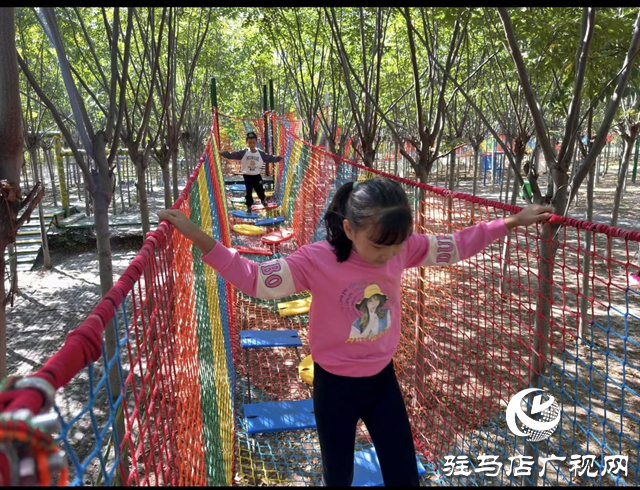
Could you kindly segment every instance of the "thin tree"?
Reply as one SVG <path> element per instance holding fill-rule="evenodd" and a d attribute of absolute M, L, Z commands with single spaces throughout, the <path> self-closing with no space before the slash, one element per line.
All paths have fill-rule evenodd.
<path fill-rule="evenodd" d="M 106 94 L 106 100 L 90 87 L 89 82 L 67 58 L 67 48 L 60 31 L 55 9 L 51 7 L 35 9 L 36 16 L 55 49 L 59 65 L 73 113 L 73 121 L 85 151 L 74 141 L 68 121 L 63 118 L 55 102 L 49 98 L 19 54 L 18 61 L 27 79 L 41 100 L 48 108 L 84 175 L 86 184 L 93 201 L 94 218 L 97 246 L 101 292 L 105 296 L 113 285 L 113 277 L 108 215 L 114 186 L 113 174 L 125 104 L 125 82 L 127 78 L 133 17 L 132 10 L 128 11 L 125 37 L 121 41 L 120 9 L 115 7 L 110 16 L 105 8 L 101 9 L 105 38 L 108 42 L 110 71 L 106 74 L 102 68 L 104 61 L 99 55 L 86 27 L 82 13 L 77 7 L 72 10 L 63 9 L 62 13 L 69 18 L 68 28 L 75 30 L 76 26 L 81 30 L 71 37 L 77 43 L 80 38 L 84 39 L 84 44 L 75 46 L 85 68 L 92 68 L 95 82 L 100 89 L 100 94 Z M 105 345 L 107 358 L 112 359 L 117 354 L 118 336 L 112 321 L 105 327 Z M 118 367 L 115 362 L 108 374 L 112 397 L 117 398 L 121 390 Z M 117 417 L 117 429 L 120 437 L 124 437 L 124 423 L 122 417 Z M 98 113 L 88 110 L 89 99 L 99 109 Z M 76 79 L 81 84 L 87 97 L 83 97 L 76 85 Z M 124 48 L 124 54 L 120 54 L 121 44 Z M 100 124 L 99 129 L 95 129 L 95 124 Z M 96 117 L 95 122 L 90 115 Z"/>
<path fill-rule="evenodd" d="M 364 166 L 372 167 L 379 142 L 378 130 L 380 119 L 376 106 L 380 94 L 382 61 L 385 53 L 387 28 L 391 14 L 391 8 L 373 8 L 357 7 L 357 32 L 351 33 L 350 23 L 338 17 L 339 12 L 333 7 L 325 7 L 326 18 L 330 28 L 332 43 L 332 49 L 337 55 L 343 74 L 355 128 L 359 141 L 357 151 Z M 357 36 L 359 46 L 351 46 L 347 41 L 352 35 Z M 354 51 L 360 54 L 354 55 Z"/>
<path fill-rule="evenodd" d="M 142 17 L 140 10 L 131 7 L 136 27 L 133 36 L 138 63 L 132 63 L 132 73 L 127 78 L 128 86 L 124 119 L 121 131 L 121 139 L 128 149 L 130 158 L 136 169 L 136 184 L 140 209 L 143 237 L 150 231 L 150 215 L 147 191 L 146 175 L 151 159 L 151 155 L 160 135 L 160 128 L 164 120 L 167 106 L 167 97 L 162 102 L 159 119 L 154 131 L 150 126 L 161 56 L 163 40 L 168 8 L 163 6 L 160 15 L 159 26 L 155 26 L 157 21 L 154 8 L 145 9 L 146 15 Z"/>
<path fill-rule="evenodd" d="M 569 174 L 576 145 L 580 141 L 581 103 L 588 58 L 595 29 L 595 9 L 584 7 L 582 15 L 579 44 L 576 53 L 574 83 L 564 127 L 562 143 L 557 155 L 553 140 L 554 136 L 547 123 L 538 97 L 531 83 L 528 69 L 521 52 L 507 8 L 497 8 L 500 17 L 510 53 L 534 124 L 536 139 L 549 169 L 547 192 L 544 196 L 537 185 L 537 176 L 529 173 L 534 202 L 552 204 L 556 214 L 565 216 L 568 206 L 602 150 L 630 77 L 640 44 L 640 11 L 637 16 L 633 26 L 628 49 L 621 68 L 616 77 L 613 92 L 606 105 L 601 124 L 585 157 L 571 179 Z M 540 299 L 537 303 L 535 333 L 532 340 L 536 359 L 530 380 L 531 386 L 537 386 L 540 376 L 547 372 L 549 361 L 549 337 L 551 321 L 551 286 L 553 282 L 553 271 L 554 259 L 559 243 L 550 238 L 555 237 L 560 225 L 555 222 L 542 227 L 541 242 L 551 244 L 541 248 L 539 263 L 540 279 Z M 432 58 L 484 121 L 487 127 L 509 158 L 508 149 L 492 124 L 462 87 L 436 58 Z M 524 184 L 523 176 L 515 168 L 514 159 L 508 159 L 520 187 Z"/>
<path fill-rule="evenodd" d="M 586 156 L 571 179 L 569 173 L 576 143 L 580 138 L 580 126 L 582 94 L 589 53 L 595 29 L 595 8 L 583 7 L 580 42 L 577 51 L 575 67 L 574 88 L 564 128 L 564 137 L 557 155 L 550 141 L 548 128 L 536 94 L 530 82 L 530 78 L 507 9 L 499 6 L 498 13 L 501 19 L 508 44 L 535 126 L 537 139 L 549 168 L 550 175 L 546 200 L 552 203 L 556 214 L 565 215 L 570 203 L 584 179 L 589 173 L 606 142 L 606 138 L 613 122 L 630 77 L 640 44 L 640 10 L 634 24 L 630 44 L 618 76 L 614 92 L 607 104 L 602 123 Z M 551 360 L 549 344 L 552 318 L 551 307 L 553 300 L 552 290 L 555 255 L 559 244 L 553 239 L 560 226 L 557 222 L 542 227 L 541 243 L 550 244 L 542 247 L 539 260 L 540 288 L 536 311 L 535 329 L 532 341 L 532 351 L 535 357 L 529 380 L 530 386 L 539 387 L 541 377 L 547 374 Z M 526 447 L 526 453 L 529 457 L 535 453 L 535 447 L 529 443 Z"/>
<path fill-rule="evenodd" d="M 20 181 L 23 158 L 24 135 L 23 133 L 19 75 L 15 37 L 15 7 L 5 7 L 0 9 L 0 88 L 0 161 L 0 271 L 3 275 L 3 279 L 0 283 L 0 357 L 0 379 L 4 379 L 7 375 L 6 306 L 17 289 L 17 275 L 11 277 L 10 292 L 8 297 L 5 280 L 5 251 L 8 245 L 15 243 L 17 231 L 30 217 L 33 210 L 40 201 L 44 193 L 44 188 L 40 182 L 35 182 L 31 191 L 23 198 Z"/>
<path fill-rule="evenodd" d="M 207 103 L 209 95 L 205 89 L 194 94 L 189 105 L 183 124 L 183 130 L 180 140 L 183 147 L 183 151 L 185 156 L 187 175 L 191 174 L 204 150 L 205 146 L 205 142 L 211 130 L 211 111 L 206 109 L 210 106 Z M 206 81 L 212 77 L 206 72 L 203 78 Z"/>
<path fill-rule="evenodd" d="M 637 89 L 625 96 L 621 102 L 621 115 L 615 123 L 615 127 L 619 133 L 623 143 L 623 147 L 618 176 L 618 180 L 610 222 L 611 226 L 617 226 L 620 206 L 625 187 L 629 166 L 636 141 L 640 133 L 640 96 Z"/>
<path fill-rule="evenodd" d="M 595 8 L 584 7 L 582 17 L 580 43 L 577 50 L 573 94 L 564 128 L 564 137 L 559 151 L 557 155 L 548 136 L 549 132 L 535 92 L 530 82 L 529 74 L 518 44 L 507 8 L 498 8 L 498 13 L 502 21 L 507 42 L 530 110 L 534 121 L 536 136 L 550 171 L 547 201 L 553 203 L 555 214 L 566 215 L 568 205 L 592 167 L 605 144 L 607 135 L 613 122 L 633 68 L 640 44 L 640 11 L 635 21 L 629 47 L 618 76 L 613 96 L 608 101 L 602 122 L 595 136 L 593 144 L 575 174 L 572 181 L 569 181 L 569 170 L 576 143 L 579 139 L 582 93 L 590 48 L 595 28 Z M 542 247 L 539 264 L 541 280 L 540 300 L 537 306 L 537 317 L 536 334 L 533 340 L 533 350 L 538 353 L 538 363 L 535 367 L 531 382 L 532 386 L 538 386 L 538 376 L 546 372 L 549 360 L 549 341 L 551 310 L 551 285 L 553 281 L 553 265 L 558 243 L 551 240 L 560 226 L 556 222 L 542 228 L 541 241 L 552 245 Z"/>
<path fill-rule="evenodd" d="M 34 182 L 41 182 L 39 171 L 39 154 L 38 150 L 41 146 L 43 121 L 44 121 L 46 111 L 43 105 L 33 97 L 30 85 L 26 83 L 23 94 L 26 101 L 26 109 L 23 115 L 23 133 L 25 136 L 25 149 L 29 156 L 33 174 Z M 52 265 L 50 255 L 42 201 L 41 199 L 38 203 L 39 220 L 42 243 L 43 260 L 45 269 L 50 269 Z M 44 74 L 44 65 L 42 57 L 45 44 L 40 42 L 39 53 L 41 79 Z M 26 41 L 24 33 L 20 32 L 18 38 L 21 42 L 21 47 L 24 52 L 26 48 Z"/>
<path fill-rule="evenodd" d="M 187 112 L 191 98 L 195 70 L 197 66 L 200 53 L 207 38 L 212 17 L 212 8 L 207 8 L 204 13 L 200 10 L 192 12 L 193 15 L 179 16 L 179 7 L 170 7 L 168 18 L 168 45 L 166 55 L 167 62 L 162 64 L 166 69 L 160 71 L 157 81 L 157 89 L 160 100 L 166 100 L 168 104 L 165 130 L 160 137 L 160 143 L 168 150 L 172 166 L 172 192 L 173 202 L 179 197 L 178 179 L 178 155 L 183 122 Z M 185 40 L 183 44 L 178 42 L 178 34 Z M 184 18 L 184 23 L 178 22 Z M 164 185 L 170 185 L 166 180 Z"/>
<path fill-rule="evenodd" d="M 325 18 L 321 8 L 314 8 L 310 11 L 297 9 L 282 9 L 278 7 L 268 7 L 265 12 L 262 22 L 265 31 L 276 50 L 287 74 L 294 85 L 300 114 L 304 121 L 307 133 L 304 137 L 307 141 L 316 142 L 316 118 L 320 115 L 324 119 L 323 103 L 327 82 L 327 66 L 329 62 L 329 46 L 325 43 L 326 37 L 323 33 L 325 26 Z M 282 36 L 281 32 L 287 32 L 288 36 Z"/>

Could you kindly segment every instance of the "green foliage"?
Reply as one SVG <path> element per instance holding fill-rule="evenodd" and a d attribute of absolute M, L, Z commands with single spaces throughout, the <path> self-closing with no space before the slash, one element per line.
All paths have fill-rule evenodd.
<path fill-rule="evenodd" d="M 241 117 L 261 117 L 263 108 L 262 89 L 273 79 L 277 112 L 292 111 L 299 104 L 299 86 L 307 97 L 314 91 L 330 94 L 331 104 L 337 107 L 333 118 L 346 126 L 351 116 L 345 96 L 345 82 L 322 7 L 178 7 L 177 12 L 177 98 L 182 101 L 187 69 L 197 31 L 207 10 L 213 11 L 213 21 L 195 70 L 187 121 L 208 121 L 211 109 L 209 90 L 210 77 L 216 77 L 220 112 Z M 384 53 L 379 60 L 380 88 L 376 96 L 379 104 L 414 137 L 417 133 L 415 97 L 405 15 L 409 15 L 415 28 L 418 70 L 422 75 L 420 97 L 428 114 L 434 113 L 438 88 L 445 82 L 441 72 L 430 60 L 430 51 L 444 66 L 456 20 L 464 30 L 451 73 L 477 105 L 487 110 L 487 100 L 507 99 L 507 87 L 517 90 L 517 74 L 506 46 L 504 29 L 494 8 L 434 7 L 384 7 L 391 13 L 383 38 L 377 39 L 374 29 L 378 7 L 335 7 L 346 54 L 364 78 L 375 42 L 384 42 Z M 580 42 L 581 7 L 515 7 L 508 10 L 529 76 L 548 121 L 562 121 L 573 94 L 577 50 Z M 56 16 L 76 81 L 92 121 L 103 121 L 109 88 L 105 83 L 111 63 L 109 28 L 113 22 L 113 7 L 56 7 Z M 589 56 L 583 96 L 584 112 L 592 103 L 597 112 L 603 108 L 615 84 L 610 83 L 620 69 L 638 9 L 634 7 L 597 8 L 596 27 Z M 67 116 L 71 115 L 55 52 L 30 7 L 16 8 L 17 48 L 48 94 Z M 145 98 L 149 89 L 149 54 L 145 30 L 153 24 L 153 35 L 158 36 L 162 7 L 138 8 L 131 44 L 131 84 L 126 92 L 130 103 L 136 98 Z M 23 89 L 25 117 L 33 127 L 40 118 L 42 130 L 56 129 L 23 79 Z M 455 102 L 447 117 L 466 121 L 474 119 L 453 84 L 447 83 L 446 100 Z M 640 74 L 636 67 L 626 95 L 640 91 Z M 284 56 L 298 64 L 294 75 L 285 69 Z M 152 116 L 152 128 L 161 124 L 156 120 L 160 99 Z M 161 46 L 161 61 L 167 50 L 166 39 Z M 122 23 L 128 10 L 121 10 Z M 493 121 L 493 114 L 484 114 Z"/>

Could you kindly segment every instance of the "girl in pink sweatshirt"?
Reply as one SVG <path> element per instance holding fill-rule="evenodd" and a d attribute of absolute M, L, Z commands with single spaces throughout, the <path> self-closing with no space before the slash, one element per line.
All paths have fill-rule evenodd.
<path fill-rule="evenodd" d="M 419 486 L 419 480 L 411 427 L 392 361 L 399 342 L 401 330 L 401 277 L 406 268 L 452 264 L 477 254 L 493 241 L 507 235 L 512 227 L 530 225 L 549 218 L 553 208 L 532 204 L 517 214 L 490 222 L 481 222 L 451 235 L 426 235 L 413 233 L 412 211 L 403 187 L 392 179 L 375 178 L 359 184 L 348 182 L 338 189 L 324 217 L 327 235 L 325 240 L 303 246 L 290 256 L 262 263 L 250 261 L 203 232 L 179 210 L 162 210 L 157 213 L 160 219 L 169 221 L 202 251 L 202 260 L 241 291 L 257 298 L 274 299 L 309 290 L 313 298 L 309 314 L 309 345 L 314 364 L 313 401 L 323 466 L 323 484 L 329 486 L 350 486 L 353 478 L 355 436 L 358 421 L 362 419 L 372 439 L 380 464 L 385 486 Z"/>

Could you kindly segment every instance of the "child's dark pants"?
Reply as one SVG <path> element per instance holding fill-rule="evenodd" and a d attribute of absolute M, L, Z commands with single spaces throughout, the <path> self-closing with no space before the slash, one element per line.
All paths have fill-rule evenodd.
<path fill-rule="evenodd" d="M 323 484 L 327 486 L 351 486 L 353 479 L 355 439 L 357 423 L 360 418 L 365 424 L 373 442 L 380 464 L 385 486 L 420 486 L 413 438 L 404 402 L 392 363 L 376 375 L 368 377 L 347 377 L 335 375 L 326 371 L 318 364 L 314 362 L 313 400 L 323 466 Z"/>
<path fill-rule="evenodd" d="M 254 188 L 257 194 L 263 205 L 264 205 L 266 199 L 262 181 L 262 177 L 260 174 L 256 175 L 251 175 L 243 174 L 246 190 L 246 205 L 249 210 L 253 204 L 253 199 L 252 194 Z"/>

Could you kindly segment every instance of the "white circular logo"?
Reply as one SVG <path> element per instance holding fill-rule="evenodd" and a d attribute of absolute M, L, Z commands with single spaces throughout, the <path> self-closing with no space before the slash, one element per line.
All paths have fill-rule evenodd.
<path fill-rule="evenodd" d="M 547 401 L 542 402 L 542 395 L 536 395 L 532 401 L 531 416 L 538 414 L 537 419 L 529 417 L 522 408 L 522 402 L 525 396 L 532 392 L 543 391 L 536 388 L 530 388 L 519 392 L 510 400 L 506 410 L 506 419 L 508 427 L 512 433 L 522 437 L 526 437 L 530 442 L 537 442 L 549 438 L 556 429 L 559 423 L 561 415 L 559 406 L 554 397 L 545 393 Z M 520 421 L 522 428 L 518 427 L 516 419 Z"/>

